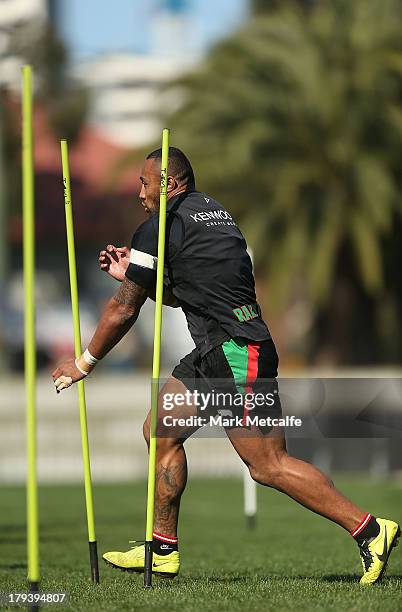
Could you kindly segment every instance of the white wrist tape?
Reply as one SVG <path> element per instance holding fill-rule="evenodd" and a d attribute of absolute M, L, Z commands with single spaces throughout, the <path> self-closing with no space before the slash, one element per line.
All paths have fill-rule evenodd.
<path fill-rule="evenodd" d="M 84 353 L 77 359 L 75 360 L 75 364 L 78 370 L 86 377 L 93 369 L 99 360 L 90 354 L 87 348 Z"/>
<path fill-rule="evenodd" d="M 78 359 L 75 359 L 75 365 L 78 370 L 85 376 L 86 376 L 90 373 L 87 371 L 85 371 L 79 366 Z"/>
<path fill-rule="evenodd" d="M 91 355 L 91 354 L 87 348 L 83 354 L 83 357 L 87 364 L 91 366 L 95 366 L 98 363 L 99 359 L 98 359 Z"/>

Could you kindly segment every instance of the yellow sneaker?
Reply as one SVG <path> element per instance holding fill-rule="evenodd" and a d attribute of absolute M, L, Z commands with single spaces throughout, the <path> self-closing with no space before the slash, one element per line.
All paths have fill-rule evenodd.
<path fill-rule="evenodd" d="M 108 564 L 123 571 L 143 573 L 144 569 L 145 553 L 145 544 L 133 546 L 128 552 L 106 552 L 103 556 L 104 561 Z M 157 575 L 164 578 L 174 578 L 179 573 L 180 565 L 180 555 L 178 551 L 174 551 L 167 555 L 159 555 L 153 552 L 153 559 L 152 570 L 153 574 Z"/>
<path fill-rule="evenodd" d="M 384 572 L 388 561 L 389 556 L 393 548 L 397 546 L 399 537 L 401 532 L 398 524 L 390 520 L 378 518 L 376 520 L 380 527 L 380 531 L 378 535 L 370 540 L 365 540 L 359 547 L 364 573 L 360 581 L 363 585 L 373 584 L 379 580 Z"/>

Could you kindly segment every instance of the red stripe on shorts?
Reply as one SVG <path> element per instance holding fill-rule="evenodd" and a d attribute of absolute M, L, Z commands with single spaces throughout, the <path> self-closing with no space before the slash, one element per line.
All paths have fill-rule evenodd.
<path fill-rule="evenodd" d="M 253 389 L 252 386 L 255 381 L 257 377 L 258 371 L 258 364 L 260 348 L 260 343 L 248 343 L 248 361 L 245 390 L 245 393 L 253 393 Z M 242 425 L 246 424 L 244 420 L 250 410 L 244 407 L 243 414 Z"/>

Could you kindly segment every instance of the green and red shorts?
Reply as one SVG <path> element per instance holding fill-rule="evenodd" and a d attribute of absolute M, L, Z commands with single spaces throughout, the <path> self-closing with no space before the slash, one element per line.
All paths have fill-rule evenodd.
<path fill-rule="evenodd" d="M 272 339 L 264 340 L 260 342 L 238 337 L 228 340 L 208 352 L 205 356 L 201 357 L 197 349 L 186 355 L 174 369 L 172 375 L 179 380 L 192 392 L 196 390 L 200 393 L 213 393 L 213 399 L 200 416 L 207 416 L 217 413 L 235 417 L 243 418 L 250 414 L 260 417 L 280 417 L 281 409 L 277 383 L 278 367 L 278 356 Z"/>

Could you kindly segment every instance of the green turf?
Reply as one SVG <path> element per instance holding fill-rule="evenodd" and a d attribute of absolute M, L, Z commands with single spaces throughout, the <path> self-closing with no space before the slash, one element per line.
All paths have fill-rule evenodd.
<path fill-rule="evenodd" d="M 257 528 L 252 533 L 246 529 L 242 512 L 242 483 L 234 480 L 191 480 L 183 501 L 180 534 L 183 572 L 173 581 L 154 580 L 153 591 L 143 591 L 142 576 L 124 573 L 101 564 L 101 585 L 93 586 L 89 579 L 86 523 L 82 486 L 41 487 L 40 496 L 42 591 L 69 591 L 69 606 L 54 606 L 50 609 L 122 611 L 126 610 L 199 611 L 315 610 L 358 611 L 394 611 L 402 609 L 402 551 L 398 547 L 393 554 L 388 571 L 381 584 L 362 589 L 357 583 L 361 568 L 355 544 L 340 528 L 309 512 L 276 491 L 259 488 L 259 508 Z M 95 486 L 95 517 L 100 552 L 116 549 L 128 550 L 128 540 L 144 538 L 145 483 L 132 485 Z M 4 486 L 0 493 L 0 591 L 21 590 L 26 587 L 25 527 L 24 492 L 22 488 Z M 336 480 L 338 485 L 362 507 L 376 514 L 402 520 L 401 489 L 391 483 L 373 484 L 365 477 Z"/>

